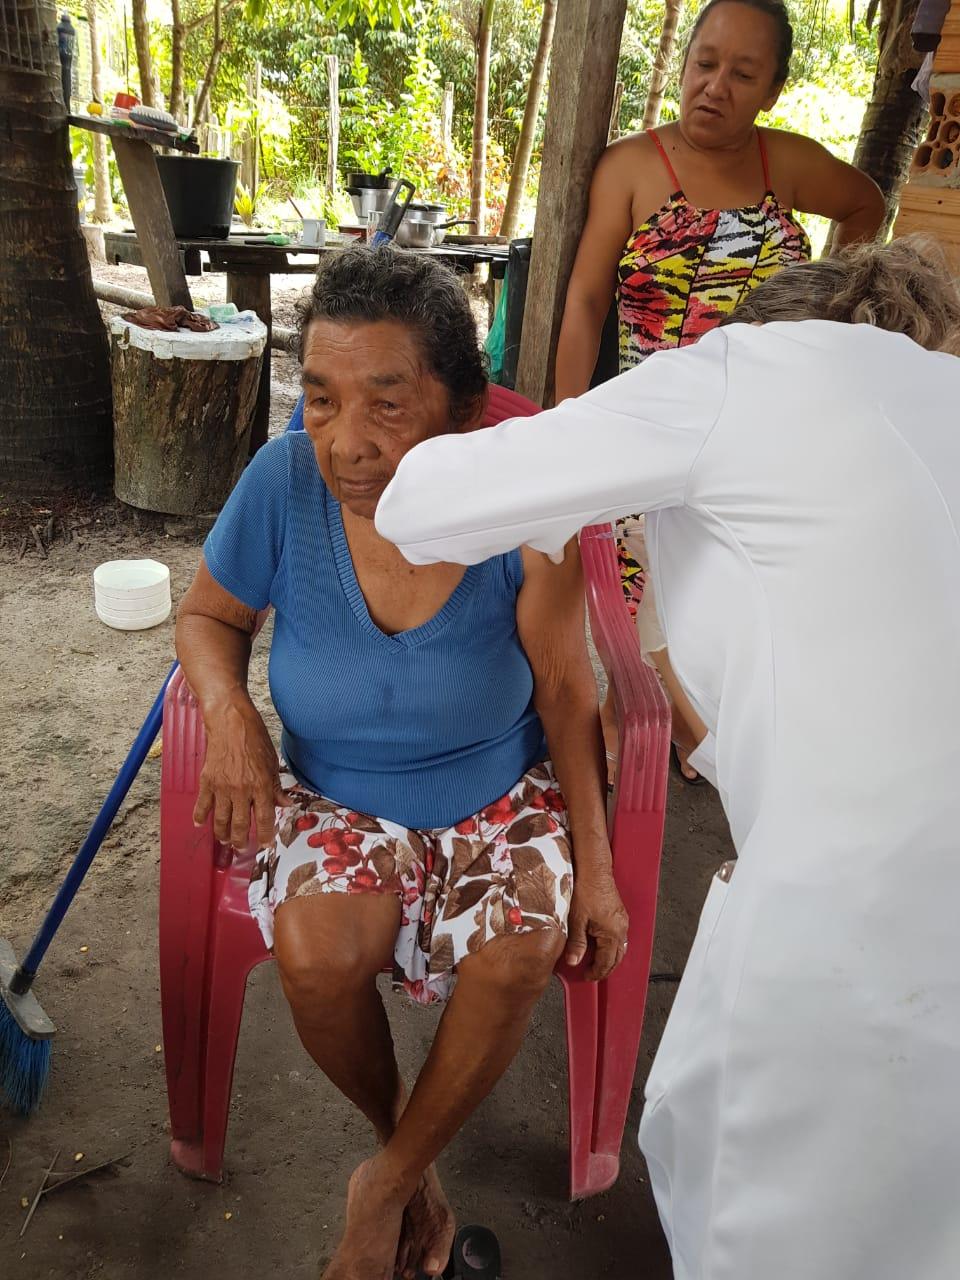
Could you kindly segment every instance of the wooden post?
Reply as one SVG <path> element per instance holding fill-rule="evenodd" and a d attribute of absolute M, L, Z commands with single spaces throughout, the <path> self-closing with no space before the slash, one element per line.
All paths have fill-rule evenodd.
<path fill-rule="evenodd" d="M 538 202 L 516 389 L 539 404 L 547 404 L 552 396 L 556 350 L 568 282 L 585 219 L 592 173 L 607 141 L 627 0 L 579 0 L 559 5 L 553 51 Z"/>
<path fill-rule="evenodd" d="M 449 150 L 452 146 L 453 136 L 454 90 L 454 83 L 447 82 L 444 87 L 441 111 L 442 139 L 445 150 Z"/>
<path fill-rule="evenodd" d="M 246 81 L 248 97 L 253 106 L 252 117 L 243 138 L 241 149 L 241 181 L 255 202 L 259 181 L 259 149 L 258 145 L 259 125 L 259 110 L 261 79 L 261 65 L 258 61 L 253 72 L 249 73 Z"/>
<path fill-rule="evenodd" d="M 193 305 L 176 241 L 153 150 L 147 142 L 114 137 L 114 149 L 120 174 L 144 263 L 157 304 L 162 307 L 182 305 L 193 311 Z"/>
<path fill-rule="evenodd" d="M 267 327 L 267 340 L 260 375 L 249 445 L 250 456 L 267 442 L 269 427 L 271 383 L 271 366 L 272 310 L 271 287 L 269 270 L 237 266 L 227 271 L 226 301 L 234 303 L 240 311 L 252 310 Z"/>
<path fill-rule="evenodd" d="M 335 193 L 337 185 L 337 177 L 340 119 L 339 86 L 339 61 L 337 55 L 327 55 L 329 109 L 327 151 L 326 186 L 331 195 Z"/>

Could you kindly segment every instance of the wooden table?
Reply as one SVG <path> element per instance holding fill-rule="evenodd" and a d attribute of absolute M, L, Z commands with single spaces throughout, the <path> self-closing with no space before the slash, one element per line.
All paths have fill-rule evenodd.
<path fill-rule="evenodd" d="M 315 274 L 321 254 L 341 251 L 352 242 L 329 244 L 321 248 L 306 249 L 296 244 L 278 246 L 269 244 L 252 232 L 232 234 L 227 239 L 174 239 L 179 269 L 189 275 L 200 276 L 203 271 L 202 255 L 207 254 L 210 270 L 226 272 L 227 281 L 226 298 L 242 310 L 253 310 L 268 329 L 268 345 L 262 373 L 250 443 L 251 454 L 265 442 L 268 435 L 270 404 L 270 375 L 269 342 L 272 331 L 272 306 L 270 276 L 281 274 Z M 503 278 L 510 246 L 504 245 L 458 245 L 410 251 L 443 260 L 457 272 L 468 273 L 478 264 L 487 263 L 491 268 L 491 279 Z M 145 246 L 138 232 L 105 232 L 105 255 L 108 262 L 147 266 Z"/>

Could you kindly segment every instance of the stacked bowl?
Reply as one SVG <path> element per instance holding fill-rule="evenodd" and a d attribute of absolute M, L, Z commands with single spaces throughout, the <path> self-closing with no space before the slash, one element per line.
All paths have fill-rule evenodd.
<path fill-rule="evenodd" d="M 96 612 L 101 621 L 114 628 L 124 630 L 146 629 L 158 625 L 168 617 L 171 611 L 170 575 L 168 567 L 151 559 L 110 561 L 100 565 L 94 570 L 95 606 Z"/>

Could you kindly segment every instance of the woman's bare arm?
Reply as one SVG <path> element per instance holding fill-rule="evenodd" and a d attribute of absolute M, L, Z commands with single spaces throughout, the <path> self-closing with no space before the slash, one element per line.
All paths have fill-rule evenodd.
<path fill-rule="evenodd" d="M 627 915 L 614 884 L 606 818 L 606 770 L 595 679 L 586 648 L 583 575 L 576 540 L 569 544 L 562 564 L 554 564 L 538 553 L 523 549 L 524 583 L 517 601 L 518 633 L 534 674 L 536 707 L 543 724 L 552 761 L 568 807 L 575 868 L 574 899 L 570 918 L 567 960 L 578 965 L 585 955 L 588 937 L 596 942 L 596 952 L 588 975 L 596 981 L 606 977 L 620 961 L 627 931 Z"/>
<path fill-rule="evenodd" d="M 629 165 L 636 148 L 632 139 L 611 146 L 601 157 L 592 180 L 588 215 L 568 287 L 557 351 L 555 383 L 555 403 L 582 394 L 588 389 L 596 364 L 604 322 L 615 294 L 618 263 L 632 229 L 632 188 Z"/>
<path fill-rule="evenodd" d="M 275 822 L 275 805 L 286 802 L 280 785 L 278 757 L 265 725 L 248 693 L 247 678 L 252 639 L 258 624 L 258 614 L 219 585 L 203 561 L 177 612 L 176 651 L 190 686 L 198 700 L 206 731 L 207 748 L 193 820 L 200 825 L 212 810 L 217 839 L 243 848 L 248 840 L 252 812 L 258 845 L 266 845 L 272 839 Z"/>
<path fill-rule="evenodd" d="M 778 132 L 775 136 L 779 167 L 784 166 L 793 178 L 794 204 L 799 211 L 829 218 L 838 224 L 833 247 L 837 249 L 853 244 L 873 240 L 884 222 L 886 211 L 884 197 L 875 182 L 859 169 L 836 158 L 827 149 L 808 137 Z"/>

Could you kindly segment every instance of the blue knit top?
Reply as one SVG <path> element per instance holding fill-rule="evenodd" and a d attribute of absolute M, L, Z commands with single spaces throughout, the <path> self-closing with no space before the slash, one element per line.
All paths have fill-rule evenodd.
<path fill-rule="evenodd" d="M 339 506 L 323 482 L 309 438 L 298 430 L 265 445 L 251 461 L 206 540 L 203 557 L 220 585 L 250 608 L 274 607 L 276 614 L 269 669 L 271 695 L 283 726 L 282 753 L 291 771 L 306 786 L 351 809 L 420 829 L 452 826 L 505 794 L 529 768 L 547 757 L 543 729 L 532 703 L 533 675 L 517 634 L 516 601 L 523 580 L 520 554 L 516 551 L 471 567 L 438 613 L 418 628 L 386 635 L 370 617 L 354 569 Z"/>

